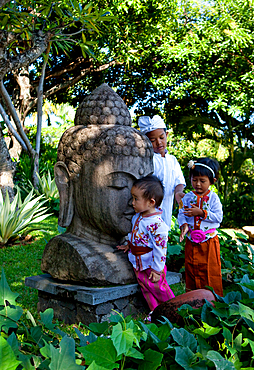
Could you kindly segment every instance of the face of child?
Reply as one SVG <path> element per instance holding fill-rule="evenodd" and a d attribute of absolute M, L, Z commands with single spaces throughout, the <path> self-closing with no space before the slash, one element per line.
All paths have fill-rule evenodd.
<path fill-rule="evenodd" d="M 141 213 L 142 211 L 143 216 L 147 215 L 151 213 L 155 210 L 155 207 L 154 202 L 143 197 L 144 190 L 142 189 L 136 188 L 138 187 L 133 186 L 131 190 L 132 200 L 132 204 L 134 209 L 136 213 Z"/>
<path fill-rule="evenodd" d="M 155 153 L 161 154 L 162 157 L 165 157 L 165 151 L 167 144 L 167 135 L 164 129 L 156 129 L 146 134 L 153 146 L 153 149 Z"/>
<path fill-rule="evenodd" d="M 195 190 L 198 195 L 204 195 L 207 191 L 209 188 L 209 187 L 211 184 L 209 179 L 208 176 L 204 176 L 198 175 L 200 176 L 191 176 L 191 182 L 192 186 Z"/>

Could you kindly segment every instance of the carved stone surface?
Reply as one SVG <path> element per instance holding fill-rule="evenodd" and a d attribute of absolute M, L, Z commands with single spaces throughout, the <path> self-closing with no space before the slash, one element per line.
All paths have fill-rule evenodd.
<path fill-rule="evenodd" d="M 109 319 L 110 315 L 116 311 L 121 312 L 125 317 L 130 314 L 139 315 L 145 312 L 149 313 L 149 308 L 146 301 L 143 296 L 140 287 L 137 283 L 125 285 L 120 285 L 112 287 L 88 287 L 79 285 L 63 283 L 57 281 L 47 274 L 44 274 L 25 278 L 25 286 L 38 290 L 39 301 L 37 306 L 38 312 L 42 312 L 48 308 L 54 308 L 54 317 L 68 324 L 83 322 L 82 323 L 88 325 L 92 322 L 101 322 Z M 167 272 L 166 278 L 169 285 L 171 285 L 179 282 L 181 278 L 181 274 L 171 272 Z"/>
<path fill-rule="evenodd" d="M 65 131 L 59 143 L 57 162 L 55 166 L 55 178 L 60 197 L 59 225 L 67 228 L 66 233 L 50 240 L 45 249 L 42 260 L 41 269 L 57 279 L 73 281 L 91 285 L 125 284 L 135 282 L 135 278 L 132 267 L 127 258 L 126 254 L 117 251 L 116 247 L 131 230 L 131 221 L 134 211 L 132 207 L 130 191 L 134 180 L 152 173 L 153 169 L 152 157 L 153 153 L 152 145 L 147 137 L 131 126 L 131 119 L 128 109 L 123 101 L 107 84 L 103 84 L 92 92 L 81 104 L 77 111 L 75 119 L 75 126 Z"/>

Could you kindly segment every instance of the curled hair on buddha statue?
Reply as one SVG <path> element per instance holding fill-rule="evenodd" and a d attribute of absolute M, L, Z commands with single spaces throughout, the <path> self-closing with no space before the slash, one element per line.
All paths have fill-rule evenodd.
<path fill-rule="evenodd" d="M 137 130 L 131 127 L 111 126 L 90 126 L 86 127 L 81 125 L 69 128 L 62 136 L 59 143 L 58 150 L 57 160 L 65 163 L 69 171 L 72 178 L 76 177 L 85 163 L 91 161 L 95 164 L 105 159 L 106 156 L 140 157 L 145 158 L 153 158 L 153 150 L 151 142 Z M 140 169 L 140 175 L 142 175 L 142 169 Z"/>
<path fill-rule="evenodd" d="M 214 184 L 217 179 L 218 181 L 219 173 L 219 163 L 215 159 L 207 157 L 203 157 L 201 158 L 197 158 L 199 159 L 189 161 L 188 166 L 189 170 L 190 170 L 189 174 L 189 178 L 197 176 L 206 176 L 208 177 L 211 184 Z"/>

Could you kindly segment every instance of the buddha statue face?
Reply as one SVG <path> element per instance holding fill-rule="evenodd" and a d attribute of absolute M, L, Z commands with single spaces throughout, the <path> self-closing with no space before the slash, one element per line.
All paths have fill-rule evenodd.
<path fill-rule="evenodd" d="M 77 126 L 66 131 L 59 144 L 58 161 L 55 167 L 55 176 L 60 195 L 60 206 L 59 225 L 68 227 L 67 231 L 75 235 L 99 240 L 103 239 L 104 243 L 112 244 L 113 240 L 118 241 L 131 230 L 131 222 L 134 212 L 131 202 L 131 188 L 134 180 L 147 175 L 153 173 L 152 146 L 148 138 L 131 127 L 108 126 L 99 128 L 94 126 L 87 127 Z"/>

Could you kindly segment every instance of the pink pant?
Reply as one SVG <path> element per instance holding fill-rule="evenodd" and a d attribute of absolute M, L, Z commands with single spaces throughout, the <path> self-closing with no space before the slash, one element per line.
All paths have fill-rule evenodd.
<path fill-rule="evenodd" d="M 165 265 L 162 275 L 161 273 L 160 280 L 156 283 L 152 283 L 149 278 L 151 272 L 151 268 L 141 271 L 137 271 L 134 269 L 137 279 L 138 283 L 151 311 L 153 311 L 158 305 L 175 297 L 166 280 L 166 275 L 167 269 Z"/>

